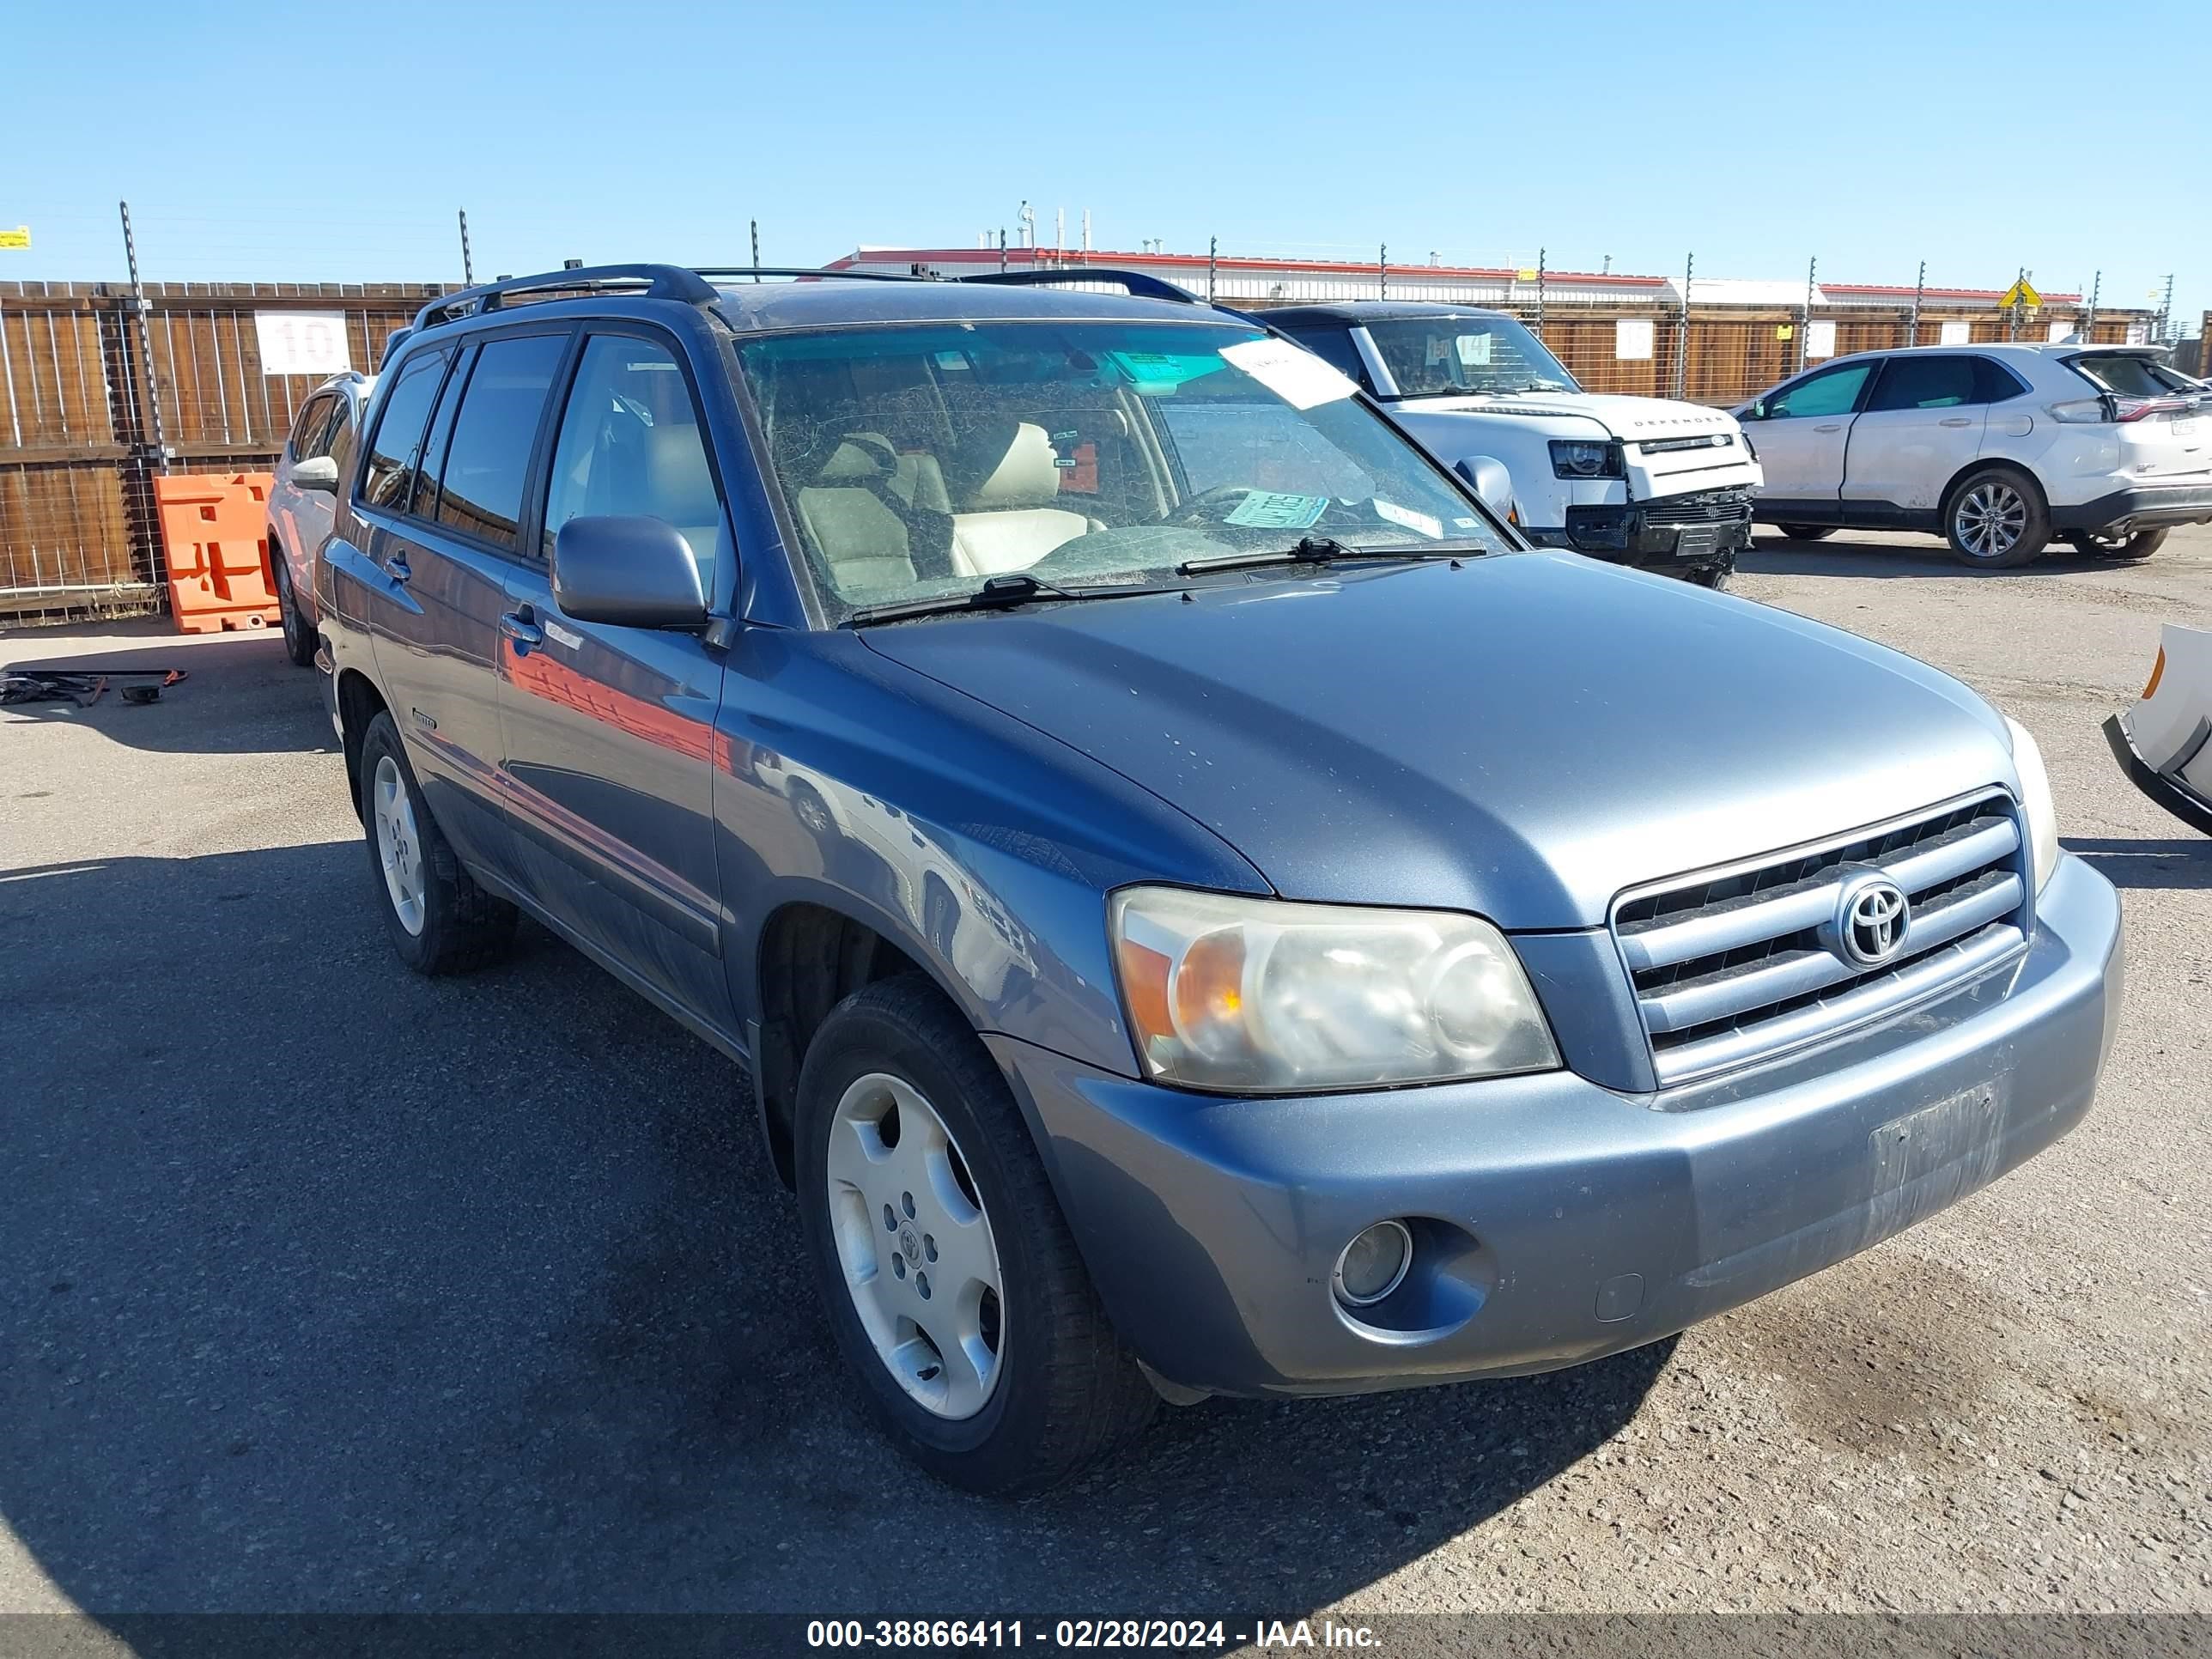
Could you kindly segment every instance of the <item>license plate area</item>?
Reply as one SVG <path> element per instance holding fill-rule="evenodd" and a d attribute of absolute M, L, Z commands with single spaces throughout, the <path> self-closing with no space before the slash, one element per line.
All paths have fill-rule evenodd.
<path fill-rule="evenodd" d="M 1881 1125 L 1869 1133 L 1871 1232 L 1877 1237 L 1889 1236 L 1948 1206 L 1994 1178 L 2002 1151 L 2000 1091 L 1992 1082 L 1960 1092 Z"/>
<path fill-rule="evenodd" d="M 1704 525 L 1683 526 L 1679 532 L 1674 556 L 1677 560 L 1695 560 L 1711 556 L 1719 549 L 1722 526 Z"/>

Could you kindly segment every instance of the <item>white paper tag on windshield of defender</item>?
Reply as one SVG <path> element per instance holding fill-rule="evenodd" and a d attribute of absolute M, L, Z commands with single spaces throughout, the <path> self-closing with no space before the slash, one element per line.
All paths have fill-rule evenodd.
<path fill-rule="evenodd" d="M 1375 512 L 1385 520 L 1412 530 L 1430 539 L 1437 540 L 1443 538 L 1443 525 L 1437 518 L 1401 507 L 1376 497 L 1372 502 Z"/>
<path fill-rule="evenodd" d="M 1294 408 L 1301 410 L 1352 397 L 1357 389 L 1353 381 L 1340 371 L 1304 349 L 1281 340 L 1266 339 L 1238 343 L 1221 349 L 1220 356 L 1285 399 Z"/>
<path fill-rule="evenodd" d="M 1467 334 L 1457 337 L 1456 353 L 1462 364 L 1468 367 L 1487 367 L 1492 361 L 1492 336 L 1487 332 L 1476 334 Z"/>

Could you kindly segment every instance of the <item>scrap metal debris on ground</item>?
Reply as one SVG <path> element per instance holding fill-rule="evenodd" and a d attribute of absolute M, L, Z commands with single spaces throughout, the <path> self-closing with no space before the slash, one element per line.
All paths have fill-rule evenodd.
<path fill-rule="evenodd" d="M 161 690 L 187 678 L 185 672 L 173 669 L 137 669 L 118 668 L 68 671 L 12 668 L 0 671 L 0 705 L 36 702 L 69 702 L 82 708 L 96 703 L 107 689 L 111 678 L 131 680 L 119 690 L 124 700 L 136 704 L 158 702 Z"/>

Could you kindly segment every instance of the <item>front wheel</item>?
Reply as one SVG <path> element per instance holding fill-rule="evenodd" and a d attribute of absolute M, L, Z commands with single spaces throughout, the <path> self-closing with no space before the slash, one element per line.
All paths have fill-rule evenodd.
<path fill-rule="evenodd" d="M 1134 1437 L 1152 1417 L 1158 1397 L 1105 1319 L 1007 1084 L 959 1012 L 921 975 L 909 975 L 870 985 L 834 1009 L 809 1047 L 799 1086 L 799 1193 L 804 1238 L 836 1341 L 878 1421 L 907 1455 L 951 1485 L 999 1495 L 1037 1491 L 1067 1479 Z"/>
<path fill-rule="evenodd" d="M 2027 565 L 2041 553 L 2051 535 L 2048 514 L 2039 490 L 2023 475 L 2007 468 L 1987 468 L 1968 476 L 1953 493 L 1945 513 L 1946 535 L 1956 557 L 1969 567 L 1983 569 L 2009 569 Z"/>
<path fill-rule="evenodd" d="M 2077 550 L 2087 556 L 2119 561 L 2134 561 L 2149 558 L 2163 545 L 2169 533 L 2169 527 L 2160 527 L 2121 536 L 2096 532 L 2078 532 L 2070 538 Z"/>
<path fill-rule="evenodd" d="M 1793 541 L 1814 542 L 1822 539 L 1833 533 L 1835 526 L 1793 524 L 1780 524 L 1776 526 L 1784 536 Z"/>

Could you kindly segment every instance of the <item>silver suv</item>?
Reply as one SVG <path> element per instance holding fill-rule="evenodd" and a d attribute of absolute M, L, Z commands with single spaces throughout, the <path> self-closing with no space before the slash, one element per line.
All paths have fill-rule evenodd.
<path fill-rule="evenodd" d="M 1928 532 L 1946 537 L 1959 560 L 1976 568 L 2014 568 L 2035 558 L 2055 535 L 2094 555 L 2129 559 L 2149 557 L 2174 524 L 2212 521 L 2212 419 L 2203 386 L 2159 363 L 2156 347 L 1995 343 L 1863 353 L 1838 359 L 1786 380 L 1735 412 L 1756 447 L 1764 472 L 1753 515 L 1799 539 L 1819 539 L 1838 527 Z"/>

